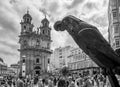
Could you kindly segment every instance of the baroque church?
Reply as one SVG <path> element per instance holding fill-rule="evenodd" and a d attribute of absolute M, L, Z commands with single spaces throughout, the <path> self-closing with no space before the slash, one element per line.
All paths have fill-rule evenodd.
<path fill-rule="evenodd" d="M 36 31 L 34 30 L 33 29 L 34 25 L 31 23 L 32 19 L 31 14 L 30 16 L 29 11 L 27 11 L 27 12 L 23 17 L 22 21 L 20 22 L 21 26 L 21 32 L 19 36 L 19 39 L 20 49 L 17 50 L 20 52 L 20 66 L 21 70 L 20 71 L 22 75 L 24 73 L 26 75 L 33 75 L 31 76 L 38 74 L 36 75 L 41 75 L 43 73 L 47 71 L 49 60 L 50 57 L 52 52 L 50 49 L 51 41 L 52 43 L 51 36 L 51 28 L 49 26 L 49 22 L 47 18 L 46 19 L 46 15 L 45 17 L 41 22 L 42 25 L 39 27 L 38 27 Z"/>

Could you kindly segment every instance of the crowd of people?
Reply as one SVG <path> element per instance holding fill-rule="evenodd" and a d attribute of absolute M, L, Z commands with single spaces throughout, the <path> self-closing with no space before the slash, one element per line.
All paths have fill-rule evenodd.
<path fill-rule="evenodd" d="M 2 82 L 0 87 L 110 87 L 110 84 L 106 78 L 106 77 L 101 74 L 97 74 L 93 76 L 79 76 L 81 75 L 75 76 L 77 77 L 71 75 L 67 76 L 61 76 L 63 75 L 57 76 L 49 76 L 45 77 L 39 76 L 35 76 L 34 78 L 30 78 L 26 77 L 27 78 L 20 76 L 19 77 L 19 78 L 10 77 L 8 78 L 4 78 L 3 82 Z"/>

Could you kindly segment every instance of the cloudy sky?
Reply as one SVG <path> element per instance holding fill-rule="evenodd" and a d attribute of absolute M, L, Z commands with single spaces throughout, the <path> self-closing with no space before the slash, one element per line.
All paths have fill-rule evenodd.
<path fill-rule="evenodd" d="M 9 65 L 13 63 L 16 63 L 19 59 L 19 52 L 16 50 L 20 48 L 19 47 L 18 40 L 19 40 L 18 36 L 20 33 L 21 28 L 20 25 L 20 21 L 21 21 L 24 14 L 26 13 L 27 9 L 29 9 L 29 13 L 30 13 L 33 19 L 33 21 L 32 21 L 35 27 L 34 27 L 35 29 L 40 26 L 41 22 L 41 21 L 44 17 L 43 13 L 39 11 L 41 10 L 39 9 L 46 9 L 46 10 L 49 15 L 48 19 L 50 20 L 50 26 L 53 27 L 53 25 L 57 20 L 62 18 L 65 16 L 70 14 L 75 16 L 81 19 L 90 23 L 91 24 L 93 24 L 98 27 L 100 31 L 104 36 L 107 40 L 108 32 L 107 34 L 108 28 L 107 10 L 108 8 L 108 0 L 0 0 L 0 41 L 0 57 L 1 57 L 5 60 L 3 61 Z M 53 41 L 51 45 L 51 48 L 54 49 L 60 46 L 67 46 L 65 45 L 77 46 L 72 39 L 71 36 L 69 36 L 67 32 L 56 32 L 52 27 L 52 39 Z"/>

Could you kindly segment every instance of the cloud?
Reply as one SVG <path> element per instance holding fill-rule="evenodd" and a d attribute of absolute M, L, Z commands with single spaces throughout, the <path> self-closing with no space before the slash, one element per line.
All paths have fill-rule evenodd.
<path fill-rule="evenodd" d="M 1 6 L 3 6 L 3 7 L 0 9 L 0 13 L 3 13 L 0 15 L 0 18 L 1 20 L 0 20 L 0 25 L 1 27 L 4 27 L 4 31 L 5 29 L 8 30 L 8 32 L 15 33 L 17 32 L 16 25 L 15 24 L 16 24 L 16 22 L 18 22 L 18 20 L 16 20 L 16 18 L 18 19 L 16 14 L 16 16 L 13 10 L 10 9 L 9 6 L 12 6 L 8 4 L 8 5 L 4 6 L 5 3 L 1 4 Z M 9 9 L 8 8 L 9 8 Z M 13 25 L 14 25 L 14 26 Z"/>
<path fill-rule="evenodd" d="M 51 32 L 53 42 L 52 43 L 52 49 L 53 49 L 57 48 L 61 46 L 62 47 L 66 46 L 66 40 L 68 39 L 67 36 L 66 32 L 58 32 L 54 30 L 52 30 L 52 34 Z"/>
<path fill-rule="evenodd" d="M 49 7 L 49 11 L 52 12 L 57 12 L 57 11 L 59 7 L 58 3 L 56 2 L 52 2 L 50 6 Z"/>
<path fill-rule="evenodd" d="M 34 30 L 35 29 L 40 26 L 41 22 L 41 21 L 44 17 L 43 13 L 38 10 L 41 9 L 45 8 L 50 16 L 48 17 L 47 15 L 47 17 L 50 21 L 50 25 L 52 29 L 52 33 L 51 31 L 52 36 L 51 36 L 53 41 L 50 48 L 55 49 L 56 47 L 70 45 L 74 46 L 78 46 L 76 44 L 71 37 L 66 31 L 64 32 L 57 32 L 53 29 L 53 25 L 57 20 L 61 19 L 67 15 L 71 14 L 85 21 L 98 27 L 99 29 L 105 37 L 106 39 L 108 34 L 107 31 L 108 23 L 107 18 L 107 14 L 108 0 L 3 0 L 1 1 L 0 2 L 0 14 L 1 12 L 0 19 L 0 56 L 4 58 L 5 62 L 9 65 L 12 63 L 16 63 L 19 59 L 19 53 L 17 50 L 19 47 L 18 41 L 19 39 L 18 35 L 19 35 L 21 30 L 20 21 L 21 21 L 23 16 L 26 12 L 27 8 L 29 8 L 29 11 L 33 19 L 33 21 L 32 21 L 35 26 Z M 8 59 L 10 60 L 12 61 L 8 61 Z"/>
<path fill-rule="evenodd" d="M 17 49 L 19 46 L 17 44 L 17 38 L 19 33 L 18 30 L 19 32 L 19 27 L 21 27 L 17 24 L 19 24 L 19 17 L 12 7 L 12 6 L 9 2 L 8 0 L 3 0 L 5 1 L 0 1 L 0 14 L 1 12 L 0 19 L 0 55 L 3 59 L 4 58 L 5 61 L 8 65 L 13 62 L 13 61 L 10 60 L 14 59 L 14 56 L 16 56 L 16 59 L 14 60 L 18 59 L 16 60 L 20 59 L 17 57 L 18 56 Z M 14 61 L 14 63 L 15 62 L 17 61 Z"/>
<path fill-rule="evenodd" d="M 66 7 L 69 9 L 71 9 L 83 3 L 85 0 L 73 0 L 72 4 L 69 6 Z"/>
<path fill-rule="evenodd" d="M 7 47 L 10 47 L 11 49 L 18 48 L 18 44 L 14 41 L 10 40 L 9 42 L 5 40 L 1 41 L 0 40 L 0 45 L 3 45 Z M 16 44 L 15 45 L 15 43 L 16 43 Z M 2 48 L 2 50 L 3 50 L 3 49 Z"/>
<path fill-rule="evenodd" d="M 87 2 L 85 7 L 89 10 L 97 9 L 97 7 L 95 3 L 88 2 L 88 4 Z"/>

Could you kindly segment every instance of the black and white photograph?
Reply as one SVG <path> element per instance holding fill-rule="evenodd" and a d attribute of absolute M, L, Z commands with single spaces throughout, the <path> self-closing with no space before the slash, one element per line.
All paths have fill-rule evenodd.
<path fill-rule="evenodd" d="M 0 0 L 0 87 L 120 87 L 120 0 Z"/>

